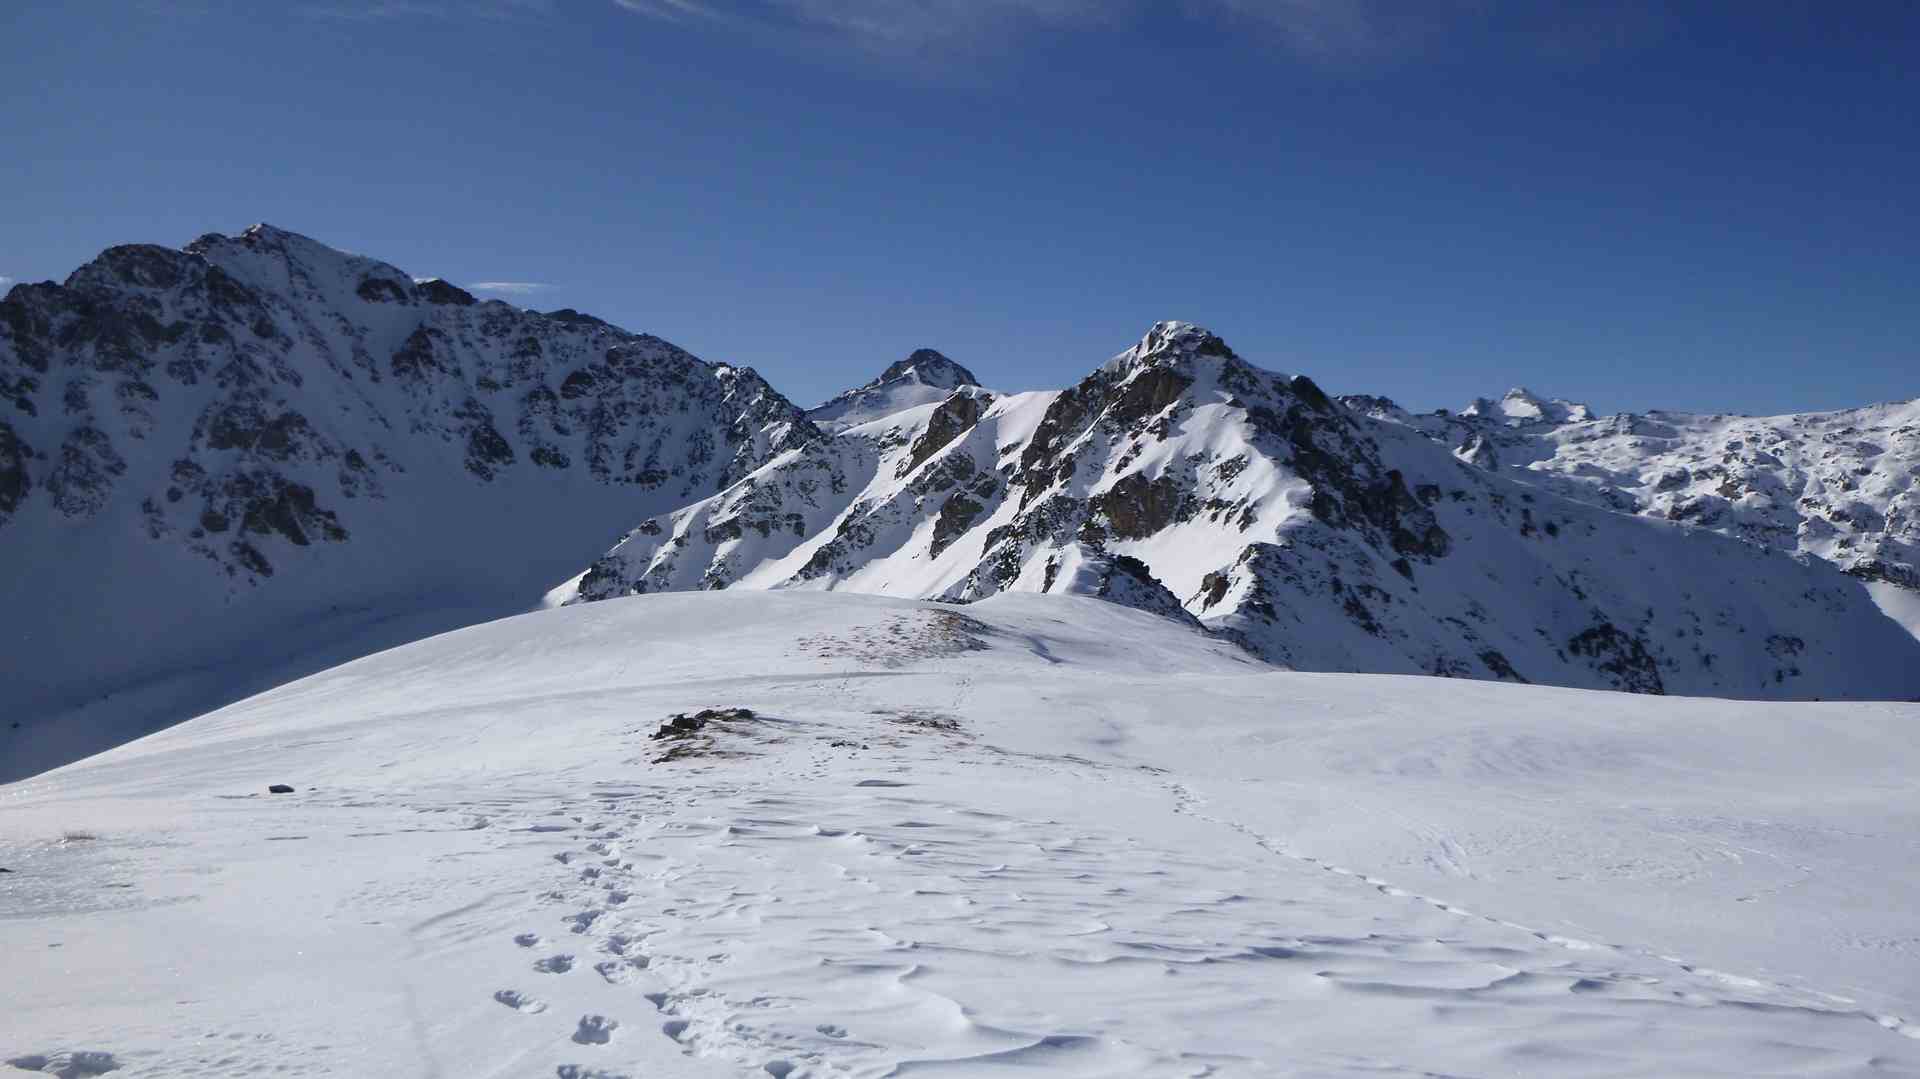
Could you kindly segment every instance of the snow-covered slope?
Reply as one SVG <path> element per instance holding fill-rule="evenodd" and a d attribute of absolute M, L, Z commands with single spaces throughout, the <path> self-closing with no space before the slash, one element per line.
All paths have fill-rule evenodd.
<path fill-rule="evenodd" d="M 60 284 L 18 285 L 0 303 L 0 560 L 0 607 L 12 612 L 0 674 L 0 779 L 28 774 L 321 667 L 420 636 L 527 608 L 571 573 L 552 602 L 661 590 L 801 586 L 969 601 L 1011 590 L 1090 594 L 1224 633 L 1264 658 L 1305 669 L 1419 672 L 1656 691 L 1804 697 L 1920 695 L 1915 649 L 1853 583 L 1754 548 L 1821 555 L 1868 579 L 1912 584 L 1915 405 L 1770 421 L 1654 417 L 1589 420 L 1585 407 L 1517 391 L 1450 417 L 1410 417 L 1383 400 L 1341 409 L 1311 384 L 1252 368 L 1205 330 L 1170 322 L 1066 392 L 997 395 L 940 353 L 918 350 L 868 383 L 804 414 L 750 370 L 702 362 L 669 344 L 572 311 L 529 312 L 265 225 L 185 247 L 114 247 Z M 1680 519 L 1682 525 L 1637 523 L 1580 503 Z M 1754 544 L 1735 548 L 1699 532 L 1703 523 Z"/>
<path fill-rule="evenodd" d="M 1818 556 L 1857 576 L 1920 591 L 1920 400 L 1832 412 L 1760 417 L 1653 412 L 1593 418 L 1587 407 L 1556 401 L 1541 407 L 1538 399 L 1516 389 L 1497 407 L 1483 400 L 1458 413 L 1411 414 L 1378 397 L 1344 397 L 1346 404 L 1373 417 L 1407 425 L 1455 449 L 1461 459 L 1570 497 L 1626 512 L 1688 523 L 1765 548 Z"/>
<path fill-rule="evenodd" d="M 741 591 L 640 597 L 520 616 L 423 641 L 315 676 L 24 784 L 0 788 L 0 1061 L 56 1074 L 378 1076 L 994 1076 L 1895 1076 L 1920 1074 L 1920 954 L 1911 915 L 1920 905 L 1920 705 L 1731 703 L 1430 679 L 1274 672 L 1204 634 L 1097 600 L 1004 593 L 969 608 L 850 595 Z M 682 737 L 652 738 L 671 714 L 749 708 Z"/>
<path fill-rule="evenodd" d="M 935 350 L 921 349 L 887 367 L 880 376 L 866 384 L 844 392 L 807 412 L 807 417 L 825 429 L 840 430 L 872 422 L 909 408 L 939 402 L 961 387 L 978 386 L 978 379 L 968 370 Z"/>
<path fill-rule="evenodd" d="M 1165 323 L 1071 390 L 997 397 L 973 387 L 791 450 L 718 495 L 648 521 L 550 599 L 559 603 L 680 589 L 805 587 L 970 601 L 1007 591 L 1092 592 L 1209 625 L 1270 660 L 1300 669 L 1437 674 L 1652 692 L 1746 696 L 1913 698 L 1920 695 L 1920 644 L 1879 612 L 1864 587 L 1821 563 L 1807 564 L 1682 526 L 1620 515 L 1468 466 L 1407 426 L 1366 418 L 1329 400 L 1308 378 L 1275 375 L 1245 363 L 1217 337 L 1189 324 Z M 1574 406 L 1527 401 L 1512 407 L 1573 415 Z"/>
<path fill-rule="evenodd" d="M 209 235 L 183 248 L 117 246 L 58 284 L 16 285 L 0 305 L 0 583 L 8 630 L 0 679 L 0 779 L 18 777 L 353 655 L 535 604 L 551 582 L 590 558 L 636 519 L 709 495 L 817 433 L 795 408 L 751 371 L 704 363 L 667 343 L 564 310 L 543 315 L 472 295 L 265 225 L 232 237 Z"/>

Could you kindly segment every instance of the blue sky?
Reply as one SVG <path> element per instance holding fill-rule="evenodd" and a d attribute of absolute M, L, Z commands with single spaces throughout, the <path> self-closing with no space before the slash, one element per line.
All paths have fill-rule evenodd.
<path fill-rule="evenodd" d="M 1431 409 L 1518 384 L 1614 409 L 1801 411 L 1920 396 L 1920 6 L 1909 3 L 1539 4 L 1508 0 L 494 0 L 101 0 L 90 5 L 14 0 L 0 14 L 0 277 L 56 280 L 109 244 L 171 243 L 264 220 L 426 275 L 528 286 L 494 295 L 544 309 L 569 305 L 674 340 L 706 358 L 753 365 L 802 404 L 821 399 L 920 345 L 940 348 L 1006 390 L 1070 384 L 1162 317 L 1208 324 L 1255 363 Z"/>

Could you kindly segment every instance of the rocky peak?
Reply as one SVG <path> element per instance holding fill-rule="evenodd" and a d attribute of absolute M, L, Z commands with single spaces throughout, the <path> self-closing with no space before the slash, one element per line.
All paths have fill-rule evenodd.
<path fill-rule="evenodd" d="M 1168 320 L 1155 323 L 1135 345 L 1116 356 L 1104 366 L 1103 371 L 1112 374 L 1123 375 L 1139 369 L 1153 367 L 1187 367 L 1198 361 L 1244 363 L 1219 336 L 1204 328 L 1189 322 Z"/>
<path fill-rule="evenodd" d="M 654 514 L 724 489 L 769 461 L 822 435 L 753 370 L 706 363 L 663 341 L 571 312 L 531 312 L 267 225 L 232 236 L 209 234 L 180 249 L 141 244 L 110 247 L 59 284 L 24 285 L 0 300 L 0 562 L 31 568 L 0 580 L 0 607 L 44 612 L 45 630 L 0 673 L 0 698 L 30 720 L 91 689 L 186 670 L 210 670 L 239 646 L 266 639 L 294 641 L 331 611 L 364 610 L 408 616 L 417 603 L 521 610 L 640 510 Z M 99 603 L 71 604 L 59 591 L 79 566 Z"/>
<path fill-rule="evenodd" d="M 867 387 L 876 387 L 898 380 L 909 380 L 930 386 L 947 389 L 956 389 L 963 386 L 980 384 L 978 379 L 966 368 L 933 349 L 923 348 L 914 351 L 909 356 L 890 365 Z"/>
<path fill-rule="evenodd" d="M 1411 416 L 1382 398 L 1330 399 L 1303 376 L 1288 378 L 1241 361 L 1219 337 L 1188 323 L 1160 323 L 1113 361 L 1063 391 L 992 398 L 972 388 L 860 425 L 846 425 L 717 495 L 643 523 L 554 601 L 591 601 L 630 593 L 719 588 L 839 588 L 967 602 L 1010 591 L 1087 594 L 1205 626 L 1269 661 L 1305 669 L 1394 671 L 1662 692 L 1803 696 L 1896 691 L 1913 680 L 1853 647 L 1863 633 L 1881 655 L 1913 654 L 1911 640 L 1872 620 L 1861 593 L 1827 571 L 1559 498 L 1506 476 L 1526 455 L 1508 449 L 1558 435 L 1561 425 L 1442 415 Z M 1422 435 L 1441 425 L 1480 439 L 1462 461 Z"/>
<path fill-rule="evenodd" d="M 888 366 L 877 379 L 842 393 L 807 412 L 809 419 L 828 428 L 843 429 L 874 421 L 908 409 L 944 400 L 953 391 L 967 387 L 978 387 L 978 380 L 971 371 L 935 350 L 923 348 Z"/>
<path fill-rule="evenodd" d="M 1513 387 L 1497 402 L 1487 398 L 1477 398 L 1461 411 L 1460 415 L 1516 426 L 1547 423 L 1556 424 L 1583 422 L 1594 418 L 1593 410 L 1587 404 L 1556 398 L 1544 398 L 1523 387 Z"/>

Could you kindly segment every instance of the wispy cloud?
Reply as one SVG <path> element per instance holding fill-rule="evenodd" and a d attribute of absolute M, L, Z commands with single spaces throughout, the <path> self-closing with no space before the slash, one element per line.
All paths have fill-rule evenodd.
<path fill-rule="evenodd" d="M 790 41 L 796 37 L 834 40 L 871 54 L 896 57 L 925 56 L 952 50 L 969 52 L 1018 39 L 1023 30 L 1090 26 L 1129 19 L 1137 15 L 1141 0 L 742 0 L 613 0 L 619 6 L 640 15 L 682 24 L 705 24 Z"/>
<path fill-rule="evenodd" d="M 5 289 L 9 287 L 13 284 L 15 279 L 8 276 L 0 275 L 0 289 Z"/>
<path fill-rule="evenodd" d="M 1297 56 L 1321 62 L 1371 63 L 1404 57 L 1420 51 L 1451 32 L 1459 31 L 1493 6 L 1493 0 L 1422 0 L 1410 3 L 1393 0 L 1191 0 L 1190 12 L 1259 33 Z"/>
<path fill-rule="evenodd" d="M 461 18 L 502 19 L 553 13 L 556 9 L 555 0 L 319 0 L 304 5 L 299 9 L 308 16 L 349 20 L 381 20 L 411 18 Z"/>
<path fill-rule="evenodd" d="M 503 281 L 472 282 L 467 286 L 470 291 L 515 295 L 527 295 L 546 291 L 554 288 L 552 284 L 541 282 Z"/>
<path fill-rule="evenodd" d="M 1625 0 L 1589 0 L 1561 5 L 1536 5 L 1530 0 L 613 0 L 621 9 L 662 21 L 740 31 L 791 44 L 795 39 L 833 42 L 870 55 L 940 60 L 1004 49 L 1032 30 L 1072 30 L 1138 23 L 1154 10 L 1166 9 L 1233 35 L 1267 43 L 1298 60 L 1333 66 L 1379 66 L 1436 54 L 1496 50 L 1565 60 L 1617 51 L 1624 45 L 1643 43 L 1663 24 L 1644 4 Z"/>

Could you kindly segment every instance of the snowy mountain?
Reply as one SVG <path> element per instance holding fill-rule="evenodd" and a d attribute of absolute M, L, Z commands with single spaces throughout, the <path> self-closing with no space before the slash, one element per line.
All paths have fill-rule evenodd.
<path fill-rule="evenodd" d="M 1920 399 L 1842 411 L 1761 417 L 1654 412 L 1595 418 L 1585 406 L 1556 401 L 1544 403 L 1517 389 L 1496 408 L 1483 399 L 1457 413 L 1412 414 L 1379 397 L 1343 397 L 1346 404 L 1370 416 L 1408 426 L 1452 448 L 1461 459 L 1579 501 L 1715 531 L 1763 548 L 1818 556 L 1865 580 L 1920 591 Z"/>
<path fill-rule="evenodd" d="M 0 303 L 0 559 L 0 603 L 16 613 L 0 675 L 0 780 L 31 774 L 314 670 L 435 632 L 552 604 L 643 592 L 727 588 L 837 589 L 964 602 L 1012 591 L 1088 594 L 1206 628 L 1264 660 L 1308 670 L 1428 673 L 1655 692 L 1804 697 L 1920 695 L 1914 639 L 1873 609 L 1857 583 L 1782 554 L 1819 554 L 1883 589 L 1913 580 L 1915 405 L 1765 421 L 1656 415 L 1593 420 L 1585 407 L 1517 390 L 1453 416 L 1412 417 L 1383 399 L 1329 401 L 1310 380 L 1260 371 L 1204 329 L 1167 322 L 1068 391 L 996 395 L 963 366 L 926 348 L 808 413 L 756 376 L 573 311 L 529 312 L 265 225 L 175 248 L 114 247 L 61 282 L 15 286 Z M 1902 623 L 1915 615 L 1881 596 Z"/>
<path fill-rule="evenodd" d="M 978 386 L 978 380 L 970 371 L 934 350 L 920 349 L 887 367 L 880 376 L 866 384 L 844 392 L 807 412 L 807 417 L 826 430 L 841 430 L 871 422 L 915 406 L 939 402 L 961 387 Z"/>
<path fill-rule="evenodd" d="M 1275 672 L 1215 638 L 1090 598 L 1003 593 L 968 608 L 840 593 L 726 591 L 647 596 L 522 615 L 420 641 L 286 686 L 5 791 L 0 872 L 0 1074 L 90 1076 L 785 1077 L 1184 1077 L 1577 1076 L 1585 1078 L 1920 1075 L 1920 959 L 1916 704 L 1765 703 L 1632 696 L 1471 681 Z"/>
<path fill-rule="evenodd" d="M 1102 595 L 1213 629 L 1269 661 L 1304 670 L 1422 673 L 1637 691 L 1758 697 L 1920 697 L 1920 643 L 1879 612 L 1861 585 L 1819 563 L 1807 564 L 1677 525 L 1625 516 L 1469 466 L 1405 425 L 1374 420 L 1331 401 L 1307 378 L 1276 375 L 1247 364 L 1216 336 L 1189 324 L 1164 322 L 1069 391 L 995 396 L 974 386 L 789 450 L 719 494 L 643 522 L 614 549 L 548 597 L 558 604 L 664 591 L 728 588 L 836 589 L 967 602 L 1010 591 Z M 1579 407 L 1510 394 L 1495 426 L 1530 423 L 1528 415 L 1578 416 Z"/>
<path fill-rule="evenodd" d="M 1462 411 L 1461 415 L 1498 425 L 1521 426 L 1543 423 L 1563 423 L 1584 421 L 1592 418 L 1591 409 L 1585 404 L 1559 399 L 1543 399 L 1522 386 L 1509 390 L 1498 402 L 1479 397 Z"/>
<path fill-rule="evenodd" d="M 428 633 L 525 609 L 633 521 L 719 491 L 818 433 L 796 408 L 750 370 L 702 362 L 670 344 L 570 311 L 528 312 L 264 225 L 235 236 L 208 235 L 179 250 L 154 246 L 113 247 L 60 283 L 15 285 L 0 303 L 0 562 L 0 608 L 12 612 L 0 691 L 11 726 L 0 731 L 0 781 L 64 761 L 321 666 Z"/>

